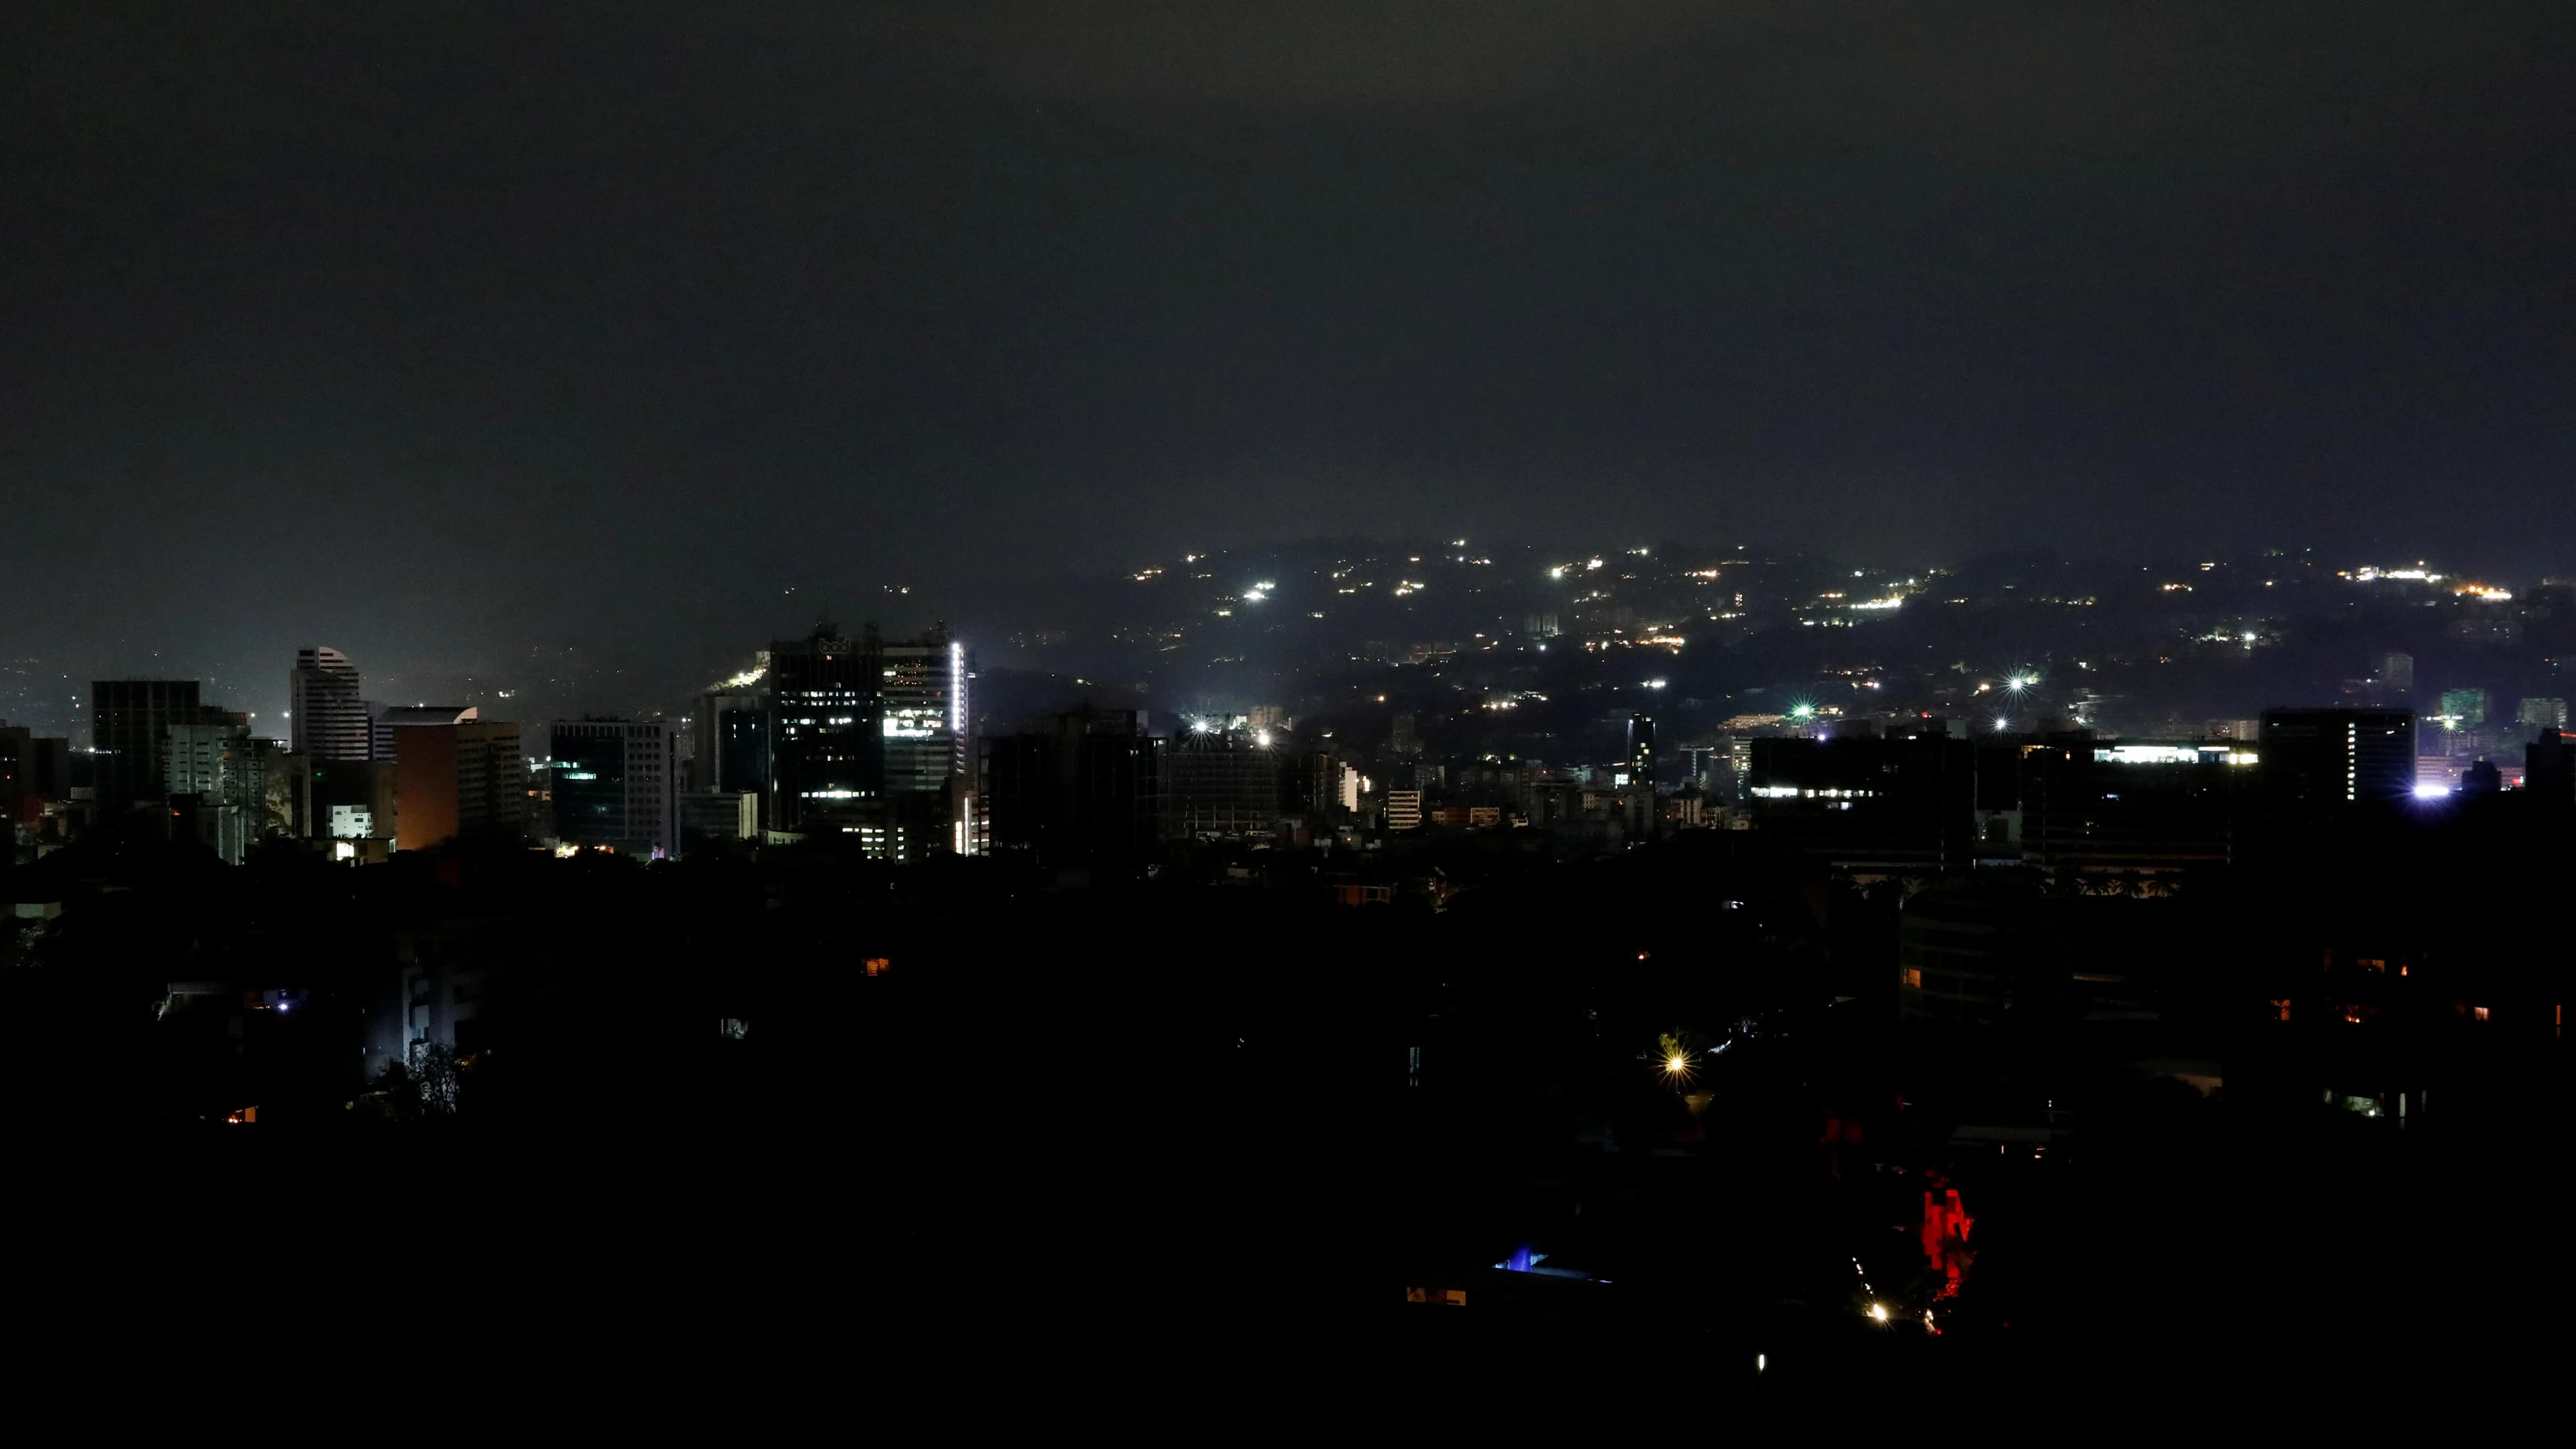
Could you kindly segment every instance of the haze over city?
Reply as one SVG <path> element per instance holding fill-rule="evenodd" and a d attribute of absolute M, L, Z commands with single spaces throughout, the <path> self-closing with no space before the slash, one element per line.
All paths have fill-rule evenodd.
<path fill-rule="evenodd" d="M 2571 321 L 2560 252 L 2575 154 L 2562 13 L 2550 6 L 1981 7 L 1973 24 L 1894 7 L 1541 5 L 905 9 L 771 6 L 745 17 L 653 4 L 501 13 L 271 5 L 190 14 L 108 5 L 10 20 L 0 382 L 13 557 L 0 608 L 75 674 L 183 669 L 276 690 L 278 652 L 321 637 L 444 691 L 567 648 L 631 671 L 720 656 L 814 613 L 886 614 L 873 590 L 910 584 L 913 622 L 1040 628 L 1051 589 L 1183 552 L 1351 534 L 1607 547 L 1629 536 L 1847 553 L 1893 568 L 1953 564 L 1995 547 L 2195 557 L 2274 545 L 2538 576 L 2576 563 L 2547 516 L 2567 503 Z"/>
<path fill-rule="evenodd" d="M 2576 957 L 2563 900 L 2576 855 L 2576 8 L 2542 4 L 1115 3 L 394 5 L 19 5 L 0 21 L 0 1125 L 18 1175 L 18 1316 L 132 1382 L 307 1397 L 399 1379 L 425 1419 L 511 1365 L 587 1415 L 705 1388 L 735 1428 L 805 1393 L 866 1424 L 925 1345 L 1007 1406 L 1074 1378 L 1129 1423 L 1320 1349 L 1402 1377 L 1396 1412 L 1451 1428 L 1456 1405 L 1544 1401 L 1687 1433 L 1893 1405 L 1904 1429 L 2100 1428 L 2142 1406 L 2490 1404 L 2548 1377 Z M 654 1388 L 584 1394 L 594 1361 Z"/>

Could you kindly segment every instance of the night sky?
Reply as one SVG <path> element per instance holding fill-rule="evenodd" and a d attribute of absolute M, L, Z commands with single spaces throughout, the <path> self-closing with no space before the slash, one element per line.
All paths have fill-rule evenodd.
<path fill-rule="evenodd" d="M 2152 554 L 2312 543 L 2527 573 L 2576 568 L 2569 461 L 2576 434 L 2576 6 L 1591 4 L 600 6 L 14 5 L 0 27 L 0 654 L 69 672 L 191 675 L 273 718 L 296 644 L 344 647 L 392 697 L 463 694 L 564 649 L 662 689 L 698 684 L 822 607 L 907 628 L 940 613 L 971 627 L 1041 613 L 1048 582 L 1204 548 L 1328 534 L 1747 540 L 1920 563 L 2007 544 Z"/>

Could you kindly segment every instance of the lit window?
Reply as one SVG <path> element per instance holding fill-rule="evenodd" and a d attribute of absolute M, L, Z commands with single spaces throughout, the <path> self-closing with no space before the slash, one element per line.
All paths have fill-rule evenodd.
<path fill-rule="evenodd" d="M 1919 989 L 1922 985 L 1922 973 L 1920 968 L 1914 967 L 1907 967 L 1902 970 L 1902 982 L 1905 987 Z"/>
<path fill-rule="evenodd" d="M 2274 1014 L 2274 1019 L 2281 1021 L 2287 1021 L 2291 1019 L 2291 998 L 2272 999 L 2269 1004 Z"/>
<path fill-rule="evenodd" d="M 2490 1008 L 2483 1006 L 2473 1007 L 2473 1019 L 2481 1022 L 2488 1021 L 2490 1017 Z"/>

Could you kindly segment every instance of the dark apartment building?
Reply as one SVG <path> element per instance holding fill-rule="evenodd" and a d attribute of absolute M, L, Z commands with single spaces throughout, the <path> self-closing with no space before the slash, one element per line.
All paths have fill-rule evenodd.
<path fill-rule="evenodd" d="M 552 724 L 549 734 L 554 837 L 567 845 L 599 846 L 643 858 L 676 856 L 679 846 L 677 728 L 671 721 L 587 720 Z"/>
<path fill-rule="evenodd" d="M 1247 728 L 1182 731 L 1170 740 L 1163 763 L 1166 830 L 1175 837 L 1230 837 L 1267 836 L 1274 832 L 1282 814 L 1284 753 Z"/>
<path fill-rule="evenodd" d="M 2260 746 L 2265 794 L 2278 805 L 2309 808 L 2401 801 L 2411 796 L 2416 782 L 2415 721 L 2410 710 L 2322 709 L 2272 709 L 2261 716 Z"/>
<path fill-rule="evenodd" d="M 122 815 L 140 804 L 160 805 L 167 797 L 166 768 L 169 731 L 173 725 L 246 724 L 246 716 L 201 706 L 198 680 L 112 680 L 92 683 L 92 728 L 96 792 L 102 816 Z"/>
<path fill-rule="evenodd" d="M 1086 710 L 1056 715 L 1044 729 L 981 739 L 978 794 L 984 808 L 990 849 L 995 853 L 1026 853 L 1049 867 L 1133 864 L 1148 858 L 1162 828 L 1164 771 L 1168 742 L 1149 734 L 1142 712 Z"/>
<path fill-rule="evenodd" d="M 1859 872 L 1908 874 L 1970 869 L 1976 857 L 1979 751 L 1968 741 L 1920 731 L 1893 736 L 1855 735 L 1830 739 L 1753 739 L 1746 792 L 1762 828 L 1788 834 L 1799 853 Z"/>

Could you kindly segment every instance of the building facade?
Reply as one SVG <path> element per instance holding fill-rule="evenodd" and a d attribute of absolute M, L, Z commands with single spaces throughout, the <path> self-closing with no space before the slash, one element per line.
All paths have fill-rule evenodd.
<path fill-rule="evenodd" d="M 547 747 L 551 762 L 552 835 L 563 845 L 604 847 L 641 858 L 676 858 L 680 848 L 678 730 L 672 721 L 587 720 L 552 724 Z"/>
<path fill-rule="evenodd" d="M 748 791 L 704 791 L 682 793 L 678 798 L 680 851 L 683 856 L 711 847 L 755 841 L 759 838 L 758 795 Z"/>
<path fill-rule="evenodd" d="M 1280 751 L 1247 729 L 1193 730 L 1174 735 L 1164 761 L 1167 834 L 1176 837 L 1233 837 L 1266 836 L 1274 832 L 1282 813 L 1282 759 Z"/>
<path fill-rule="evenodd" d="M 193 796 L 198 837 L 229 864 L 239 864 L 267 825 L 268 775 L 273 753 L 273 742 L 255 739 L 246 725 L 200 723 L 170 725 L 166 737 L 165 788 L 169 797 Z"/>
<path fill-rule="evenodd" d="M 367 758 L 377 763 L 392 764 L 397 759 L 395 731 L 406 726 L 464 723 L 479 720 L 479 709 L 474 707 L 411 705 L 369 705 L 368 710 L 370 746 Z"/>
<path fill-rule="evenodd" d="M 527 787 L 519 726 L 512 722 L 478 721 L 467 723 L 411 726 L 398 731 L 394 786 L 397 808 L 397 849 L 421 849 L 459 838 L 508 838 L 526 833 Z"/>
<path fill-rule="evenodd" d="M 923 639 L 887 642 L 871 626 L 853 640 L 826 622 L 805 639 L 774 643 L 769 662 L 768 833 L 775 839 L 834 837 L 854 841 L 867 855 L 884 860 L 912 860 L 940 852 L 974 853 L 979 845 L 969 765 L 968 666 L 963 648 L 941 626 Z"/>
<path fill-rule="evenodd" d="M 744 685 L 719 687 L 700 694 L 691 718 L 692 747 L 689 765 L 689 789 L 695 792 L 752 792 L 765 796 L 769 783 L 768 695 L 757 683 L 766 679 L 767 657 L 764 653 L 761 665 Z"/>
<path fill-rule="evenodd" d="M 1143 712 L 1088 710 L 1058 715 L 1047 729 L 980 739 L 977 799 L 985 813 L 983 825 L 993 852 L 1027 855 L 1049 868 L 1136 865 L 1148 860 L 1163 829 L 1165 741 L 1150 734 Z"/>
<path fill-rule="evenodd" d="M 371 759 L 372 737 L 366 703 L 361 697 L 361 678 L 355 665 L 340 651 L 326 646 L 300 648 L 290 679 L 290 738 L 292 751 L 319 761 L 361 761 Z"/>
<path fill-rule="evenodd" d="M 192 680 L 113 680 L 92 683 L 92 722 L 96 795 L 103 815 L 123 815 L 141 804 L 160 805 L 166 798 L 167 739 L 170 727 L 208 722 L 199 700 L 199 682 Z"/>
<path fill-rule="evenodd" d="M 2260 750 L 2265 791 L 2278 803 L 2312 807 L 2404 800 L 2413 794 L 2417 779 L 2414 715 L 2406 710 L 2276 709 L 2262 715 Z"/>

